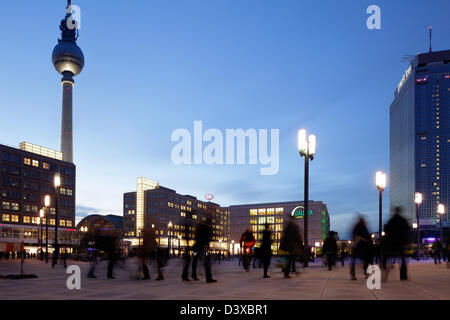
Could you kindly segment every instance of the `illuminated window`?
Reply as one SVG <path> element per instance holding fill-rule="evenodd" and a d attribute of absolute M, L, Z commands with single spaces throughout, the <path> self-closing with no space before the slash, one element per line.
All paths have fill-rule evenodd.
<path fill-rule="evenodd" d="M 50 225 L 55 225 L 55 219 L 50 219 Z"/>
<path fill-rule="evenodd" d="M 257 209 L 250 209 L 250 215 L 257 215 Z"/>
<path fill-rule="evenodd" d="M 31 218 L 32 224 L 38 224 L 38 220 L 37 217 L 33 217 Z"/>
<path fill-rule="evenodd" d="M 193 214 L 192 217 L 193 219 L 197 219 L 197 215 Z"/>
<path fill-rule="evenodd" d="M 188 206 L 187 211 L 191 212 L 193 210 L 189 207 Z"/>
<path fill-rule="evenodd" d="M 173 203 L 169 202 L 168 201 L 168 206 L 171 207 L 173 207 Z"/>
<path fill-rule="evenodd" d="M 60 222 L 60 224 L 59 222 L 60 226 L 66 226 L 66 223 L 65 222 L 67 221 L 63 220 L 58 221 Z"/>
<path fill-rule="evenodd" d="M 12 202 L 11 205 L 11 210 L 15 211 L 19 211 L 19 204 L 17 203 Z"/>
<path fill-rule="evenodd" d="M 259 217 L 258 219 L 258 223 L 261 224 L 265 224 L 266 222 L 266 218 L 264 217 Z"/>
<path fill-rule="evenodd" d="M 32 162 L 32 166 L 37 167 L 39 167 L 39 161 L 38 160 L 34 160 L 33 158 Z"/>
<path fill-rule="evenodd" d="M 192 202 L 191 201 L 187 201 L 187 205 L 192 205 Z"/>
<path fill-rule="evenodd" d="M 279 214 L 283 213 L 283 208 L 276 208 L 275 210 L 277 214 Z"/>
<path fill-rule="evenodd" d="M 19 216 L 17 215 L 11 215 L 11 222 L 19 222 Z"/>
<path fill-rule="evenodd" d="M 267 208 L 267 214 L 274 214 L 275 210 L 274 208 Z"/>
<path fill-rule="evenodd" d="M 267 217 L 267 221 L 266 219 L 267 223 L 273 224 L 274 222 L 275 224 L 275 218 L 273 217 Z"/>
<path fill-rule="evenodd" d="M 262 209 L 258 209 L 258 213 L 261 215 L 267 214 L 266 213 L 266 209 L 264 208 L 260 208 Z"/>
<path fill-rule="evenodd" d="M 50 167 L 49 163 L 43 162 L 43 168 L 46 169 L 50 169 Z"/>
<path fill-rule="evenodd" d="M 11 206 L 10 202 L 4 201 L 2 203 L 2 208 L 6 210 L 9 210 Z"/>
<path fill-rule="evenodd" d="M 66 220 L 66 226 L 71 227 L 72 227 L 72 221 L 70 220 Z"/>
<path fill-rule="evenodd" d="M 181 212 L 181 216 L 184 217 L 186 217 L 186 213 L 185 212 Z"/>
<path fill-rule="evenodd" d="M 27 165 L 31 165 L 31 159 L 29 158 L 24 158 L 24 164 Z"/>
<path fill-rule="evenodd" d="M 23 222 L 26 223 L 30 223 L 30 221 L 31 221 L 29 216 L 24 216 L 23 218 Z"/>
<path fill-rule="evenodd" d="M 8 214 L 2 214 L 2 221 L 9 222 L 10 220 L 10 215 Z"/>

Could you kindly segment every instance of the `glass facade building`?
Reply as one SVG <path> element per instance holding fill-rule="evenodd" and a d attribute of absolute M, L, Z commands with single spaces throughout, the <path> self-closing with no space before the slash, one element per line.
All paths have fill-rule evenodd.
<path fill-rule="evenodd" d="M 437 204 L 444 204 L 446 213 L 442 217 L 444 227 L 449 225 L 450 183 L 449 151 L 450 147 L 450 50 L 445 51 L 431 52 L 417 55 L 404 75 L 395 92 L 395 98 L 390 107 L 390 205 L 392 214 L 394 207 L 400 206 L 404 209 L 403 214 L 411 224 L 416 222 L 416 207 L 414 201 L 414 196 L 416 192 L 422 193 L 423 199 L 420 208 L 420 227 L 428 235 L 437 235 L 441 218 L 437 212 Z"/>

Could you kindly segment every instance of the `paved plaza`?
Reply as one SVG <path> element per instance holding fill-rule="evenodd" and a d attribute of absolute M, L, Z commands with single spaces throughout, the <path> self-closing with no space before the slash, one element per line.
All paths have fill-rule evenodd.
<path fill-rule="evenodd" d="M 76 261 L 69 261 L 68 265 L 75 264 L 81 267 L 81 290 L 69 290 L 66 285 L 68 275 L 60 262 L 54 269 L 42 262 L 34 260 L 25 260 L 25 273 L 35 273 L 40 278 L 19 280 L 5 279 L 0 280 L 1 299 L 154 299 L 211 300 L 263 299 L 286 300 L 309 299 L 326 300 L 330 299 L 349 300 L 361 299 L 366 300 L 406 299 L 435 300 L 450 300 L 450 269 L 446 269 L 446 264 L 436 265 L 430 260 L 418 262 L 410 261 L 408 265 L 409 281 L 400 281 L 398 264 L 390 274 L 387 282 L 382 282 L 380 291 L 367 289 L 365 278 L 359 265 L 357 271 L 358 281 L 349 280 L 349 265 L 339 266 L 330 272 L 322 265 L 315 263 L 306 269 L 298 266 L 299 273 L 290 279 L 284 279 L 279 268 L 272 266 L 269 273 L 272 277 L 268 279 L 262 279 L 262 269 L 252 268 L 246 273 L 236 260 L 212 264 L 213 274 L 218 283 L 205 283 L 203 269 L 199 269 L 200 282 L 181 282 L 182 261 L 173 259 L 164 270 L 165 281 L 155 281 L 156 275 L 155 264 L 150 265 L 151 280 L 135 280 L 137 265 L 131 260 L 120 264 L 114 271 L 115 280 L 106 279 L 106 261 L 97 266 L 97 279 L 88 279 L 86 275 L 89 267 L 88 263 Z M 20 274 L 20 260 L 0 261 L 0 275 Z"/>

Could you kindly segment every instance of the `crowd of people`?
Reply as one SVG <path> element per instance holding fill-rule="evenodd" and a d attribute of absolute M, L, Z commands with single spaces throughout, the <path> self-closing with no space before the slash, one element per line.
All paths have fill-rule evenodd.
<path fill-rule="evenodd" d="M 362 269 L 367 278 L 369 265 L 378 264 L 384 272 L 386 280 L 392 265 L 396 261 L 400 261 L 400 280 L 408 280 L 408 274 L 406 260 L 405 247 L 409 242 L 410 229 L 408 224 L 401 214 L 401 208 L 395 208 L 394 214 L 384 228 L 385 232 L 381 239 L 374 242 L 369 232 L 363 217 L 359 218 L 353 229 L 351 245 L 338 246 L 336 232 L 330 232 L 328 237 L 324 241 L 321 250 L 323 262 L 330 271 L 339 263 L 344 266 L 346 261 L 350 259 L 350 280 L 356 280 L 355 266 L 357 260 L 361 261 Z M 149 265 L 150 261 L 155 262 L 157 276 L 156 281 L 164 280 L 164 268 L 170 260 L 169 248 L 164 248 L 158 245 L 153 228 L 141 230 L 140 239 L 140 245 L 129 251 L 126 258 L 119 249 L 118 240 L 113 234 L 106 234 L 99 232 L 87 234 L 83 241 L 88 251 L 90 265 L 87 278 L 96 278 L 96 268 L 99 262 L 100 254 L 108 260 L 107 269 L 107 279 L 114 279 L 114 266 L 123 267 L 124 264 L 118 262 L 133 259 L 138 262 L 135 278 L 145 280 L 151 280 Z M 213 255 L 218 262 L 225 259 L 225 255 L 222 251 L 212 255 L 210 245 L 213 235 L 211 218 L 196 225 L 194 244 L 186 249 L 182 255 L 183 267 L 181 273 L 181 280 L 185 282 L 199 281 L 197 271 L 199 261 L 203 264 L 206 283 L 213 283 L 217 281 L 212 277 L 211 261 Z M 305 247 L 299 227 L 294 217 L 290 217 L 285 226 L 278 250 L 277 266 L 281 269 L 285 278 L 291 278 L 290 273 L 297 273 L 296 266 L 297 261 L 303 263 L 315 259 L 315 251 Z M 273 241 L 274 237 L 270 224 L 265 224 L 259 248 L 255 246 L 256 240 L 251 230 L 247 229 L 240 238 L 241 253 L 238 258 L 245 271 L 249 272 L 253 261 L 253 268 L 259 267 L 263 269 L 263 278 L 271 278 L 268 272 L 273 256 Z M 424 257 L 433 257 L 435 264 L 447 261 L 447 267 L 450 268 L 448 253 L 450 242 L 442 243 L 438 238 L 432 245 L 429 251 L 425 251 Z M 24 258 L 40 258 L 33 254 L 17 252 L 7 253 L 0 253 L 0 259 L 11 259 L 20 258 L 24 253 Z M 187 224 L 184 228 L 185 232 L 184 239 L 189 239 L 189 232 L 192 226 Z M 67 259 L 72 257 L 65 251 L 60 256 L 64 261 L 65 268 Z"/>

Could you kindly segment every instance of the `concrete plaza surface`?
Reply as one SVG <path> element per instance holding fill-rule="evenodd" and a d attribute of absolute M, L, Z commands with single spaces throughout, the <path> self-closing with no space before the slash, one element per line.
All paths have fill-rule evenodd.
<path fill-rule="evenodd" d="M 347 263 L 344 267 L 338 266 L 331 272 L 316 262 L 306 269 L 298 266 L 299 273 L 290 279 L 284 279 L 279 268 L 272 266 L 269 272 L 271 279 L 262 279 L 262 269 L 251 269 L 246 273 L 236 260 L 212 264 L 213 277 L 219 281 L 215 283 L 205 283 L 203 267 L 199 264 L 199 277 L 201 281 L 195 282 L 181 282 L 182 260 L 172 260 L 164 270 L 165 281 L 155 281 L 156 275 L 155 264 L 150 265 L 151 280 L 135 280 L 137 265 L 132 259 L 120 264 L 114 270 L 115 279 L 106 279 L 106 261 L 99 264 L 96 272 L 98 279 L 87 279 L 88 263 L 76 261 L 68 261 L 68 265 L 77 264 L 81 269 L 81 290 L 69 290 L 66 285 L 68 275 L 61 262 L 53 269 L 43 262 L 34 260 L 25 260 L 25 273 L 35 273 L 40 278 L 19 280 L 7 279 L 0 279 L 0 299 L 153 299 L 182 300 L 235 300 L 242 299 L 251 300 L 255 299 L 292 300 L 302 299 L 327 300 L 331 299 L 350 300 L 450 300 L 450 269 L 446 269 L 446 264 L 435 265 L 431 260 L 418 262 L 410 261 L 408 265 L 409 281 L 399 281 L 399 265 L 392 271 L 387 282 L 382 282 L 380 290 L 368 290 L 361 267 L 357 266 L 357 280 L 351 282 Z M 0 275 L 20 274 L 20 260 L 0 261 Z"/>

